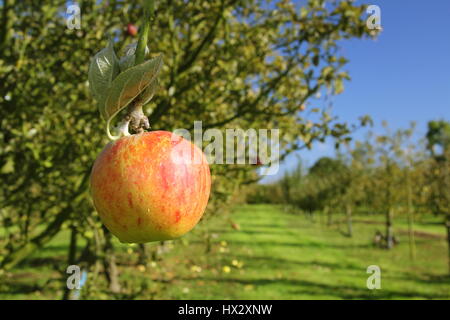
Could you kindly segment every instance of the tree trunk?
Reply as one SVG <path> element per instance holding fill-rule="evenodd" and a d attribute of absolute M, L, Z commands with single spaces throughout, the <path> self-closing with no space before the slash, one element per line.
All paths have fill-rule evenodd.
<path fill-rule="evenodd" d="M 49 225 L 38 235 L 33 238 L 28 242 L 24 244 L 7 255 L 0 266 L 3 269 L 7 270 L 11 269 L 24 260 L 31 254 L 45 245 L 60 231 L 63 223 L 69 218 L 74 206 L 75 199 L 81 194 L 86 191 L 86 187 L 90 172 L 90 168 L 85 173 L 83 179 L 77 189 L 68 201 L 69 205 L 60 211 Z"/>
<path fill-rule="evenodd" d="M 141 265 L 147 265 L 148 261 L 148 249 L 146 245 L 144 244 L 139 244 L 138 247 L 139 249 L 138 254 L 139 252 L 138 259 L 138 264 Z"/>
<path fill-rule="evenodd" d="M 448 254 L 448 261 L 449 275 L 450 273 L 450 212 L 448 211 L 447 211 L 450 205 L 450 198 L 449 194 L 450 186 L 450 175 L 448 171 L 449 167 L 450 167 L 449 163 L 450 159 L 450 152 L 447 153 L 445 159 L 443 166 L 444 165 L 443 173 L 444 181 L 441 190 L 445 193 L 443 198 L 445 199 L 446 205 L 446 209 L 445 214 L 446 212 L 446 223 L 445 221 L 447 232 Z"/>
<path fill-rule="evenodd" d="M 105 273 L 107 280 L 109 284 L 109 288 L 112 293 L 120 293 L 121 289 L 119 281 L 119 272 L 116 264 L 116 260 L 114 252 L 114 248 L 112 242 L 112 237 L 109 231 L 105 230 L 105 252 L 104 265 Z"/>
<path fill-rule="evenodd" d="M 205 236 L 205 253 L 207 254 L 211 252 L 212 246 L 211 240 L 211 236 L 208 231 Z"/>
<path fill-rule="evenodd" d="M 347 205 L 346 208 L 347 225 L 348 231 L 348 236 L 351 237 L 353 236 L 352 221 L 352 207 L 349 205 Z"/>
<path fill-rule="evenodd" d="M 151 260 L 155 262 L 158 261 L 158 246 L 160 245 L 152 245 L 151 256 Z"/>
<path fill-rule="evenodd" d="M 412 202 L 412 198 L 411 183 L 408 175 L 407 184 L 408 190 L 408 205 L 407 209 L 408 213 L 408 233 L 409 239 L 410 257 L 412 261 L 415 261 L 416 257 L 415 235 L 414 232 L 414 215 Z"/>
<path fill-rule="evenodd" d="M 67 207 L 59 213 L 51 224 L 47 226 L 47 228 L 38 235 L 29 241 L 6 256 L 1 266 L 3 269 L 7 270 L 11 269 L 28 257 L 31 254 L 43 246 L 51 240 L 55 235 L 59 233 L 62 225 L 70 215 L 71 209 L 70 207 Z"/>
<path fill-rule="evenodd" d="M 71 232 L 69 248 L 68 257 L 68 266 L 76 264 L 77 239 L 77 231 L 75 226 L 71 226 Z M 71 295 L 71 291 L 66 284 L 64 292 L 63 299 L 64 300 L 69 300 Z"/>
<path fill-rule="evenodd" d="M 330 209 L 327 205 L 324 209 L 324 212 L 327 217 L 327 225 L 330 226 L 332 225 L 332 214 Z"/>
<path fill-rule="evenodd" d="M 389 208 L 386 215 L 386 248 L 388 249 L 392 249 L 394 245 L 393 226 L 393 212 L 392 208 Z"/>
<path fill-rule="evenodd" d="M 446 217 L 446 226 L 447 234 L 448 252 L 448 261 L 449 275 L 450 273 L 450 214 L 447 214 Z"/>
<path fill-rule="evenodd" d="M 410 253 L 410 257 L 412 261 L 415 261 L 416 257 L 416 247 L 415 243 L 414 224 L 414 214 L 412 211 L 412 209 L 408 209 L 408 231 L 409 241 Z"/>

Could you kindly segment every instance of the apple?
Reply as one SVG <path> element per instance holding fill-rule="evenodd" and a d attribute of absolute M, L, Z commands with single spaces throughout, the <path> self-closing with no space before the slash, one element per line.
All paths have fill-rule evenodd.
<path fill-rule="evenodd" d="M 130 36 L 135 37 L 137 35 L 138 31 L 137 27 L 133 24 L 129 23 L 127 26 L 127 32 Z"/>
<path fill-rule="evenodd" d="M 90 191 L 95 206 L 103 223 L 121 242 L 132 243 L 141 243 L 173 239 L 180 237 L 190 231 L 200 221 L 208 202 L 211 184 L 210 170 L 205 156 L 199 148 L 189 141 L 170 132 L 164 131 L 151 131 L 123 137 L 108 144 L 97 158 L 93 166 L 90 178 Z"/>

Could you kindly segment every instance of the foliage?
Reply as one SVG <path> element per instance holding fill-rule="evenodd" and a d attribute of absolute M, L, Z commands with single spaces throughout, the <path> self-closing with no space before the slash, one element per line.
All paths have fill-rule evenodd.
<path fill-rule="evenodd" d="M 282 158 L 293 150 L 311 145 L 312 141 L 332 134 L 339 137 L 349 133 L 347 126 L 338 123 L 324 111 L 319 122 L 306 121 L 308 115 L 301 111 L 309 98 L 326 88 L 339 94 L 343 88 L 343 80 L 350 78 L 342 68 L 348 60 L 339 54 L 337 43 L 340 39 L 365 36 L 364 6 L 355 6 L 352 1 L 341 1 L 325 5 L 323 0 L 311 0 L 299 9 L 293 1 L 222 0 L 182 1 L 159 1 L 150 34 L 150 52 L 165 54 L 165 64 L 161 69 L 161 91 L 145 109 L 153 129 L 192 128 L 193 120 L 203 120 L 203 128 L 279 128 L 282 133 Z M 0 173 L 3 187 L 0 193 L 1 223 L 5 229 L 0 242 L 0 257 L 6 257 L 2 267 L 11 268 L 46 243 L 62 229 L 69 228 L 87 240 L 87 249 L 100 241 L 102 230 L 89 199 L 87 182 L 91 165 L 106 141 L 102 123 L 88 88 L 88 66 L 93 55 L 106 45 L 106 34 L 113 35 L 115 51 L 122 53 L 133 40 L 126 30 L 127 24 L 138 20 L 142 10 L 139 2 L 101 1 L 80 1 L 82 29 L 67 29 L 64 18 L 67 2 L 61 0 L 50 3 L 4 0 L 0 5 L 2 15 L 0 39 L 0 125 Z M 223 210 L 241 185 L 258 179 L 253 166 L 214 165 L 213 170 L 213 193 L 208 211 L 212 214 Z"/>

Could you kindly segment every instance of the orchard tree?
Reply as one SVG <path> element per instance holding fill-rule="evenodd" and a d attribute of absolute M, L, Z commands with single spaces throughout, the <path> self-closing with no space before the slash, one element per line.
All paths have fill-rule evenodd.
<path fill-rule="evenodd" d="M 427 158 L 425 152 L 423 141 L 413 141 L 412 138 L 416 125 L 415 123 L 411 123 L 410 128 L 402 131 L 401 139 L 402 139 L 400 148 L 399 146 L 400 159 L 403 163 L 403 180 L 405 188 L 401 188 L 400 191 L 403 190 L 404 207 L 406 211 L 408 224 L 408 232 L 410 252 L 410 258 L 414 261 L 416 257 L 416 250 L 414 230 L 415 215 L 417 210 L 424 202 L 423 195 L 426 190 L 424 190 L 425 180 L 424 169 L 426 169 Z"/>
<path fill-rule="evenodd" d="M 415 247 L 414 224 L 414 217 L 416 208 L 420 203 L 420 195 L 423 190 L 422 168 L 425 161 L 424 146 L 420 141 L 414 141 L 413 136 L 416 125 L 413 121 L 407 129 L 399 129 L 391 133 L 387 128 L 388 133 L 384 137 L 386 145 L 382 148 L 386 157 L 390 157 L 390 164 L 394 167 L 389 172 L 390 178 L 386 175 L 385 180 L 389 179 L 394 187 L 391 191 L 391 196 L 394 200 L 394 210 L 406 214 L 408 223 L 408 233 L 410 253 L 411 260 L 415 260 L 416 252 Z M 385 165 L 388 162 L 384 161 Z M 390 150 L 388 153 L 386 149 Z"/>
<path fill-rule="evenodd" d="M 400 156 L 401 144 L 403 132 L 399 131 L 394 132 L 390 132 L 387 122 L 383 122 L 383 126 L 386 130 L 386 134 L 375 136 L 375 143 L 376 161 L 379 166 L 376 171 L 375 175 L 376 187 L 378 191 L 376 203 L 378 208 L 385 212 L 385 217 L 386 231 L 385 236 L 387 249 L 393 248 L 395 244 L 394 229 L 393 230 L 394 216 L 398 204 L 401 200 L 401 195 L 399 191 L 401 186 L 401 169 Z"/>
<path fill-rule="evenodd" d="M 291 205 L 297 202 L 301 195 L 294 195 L 293 193 L 295 189 L 300 187 L 304 181 L 303 180 L 305 174 L 304 170 L 305 170 L 304 166 L 299 157 L 296 158 L 298 162 L 294 170 L 290 172 L 286 172 L 283 177 L 279 182 L 282 192 L 285 205 Z"/>
<path fill-rule="evenodd" d="M 331 226 L 333 213 L 339 206 L 339 200 L 341 196 L 349 186 L 349 169 L 342 159 L 334 159 L 327 157 L 319 158 L 310 169 L 307 177 L 310 179 L 310 184 L 318 184 L 318 191 L 314 197 L 317 209 L 322 210 L 328 218 L 327 224 Z"/>
<path fill-rule="evenodd" d="M 6 230 L 0 238 L 1 268 L 10 269 L 46 244 L 62 229 L 71 229 L 72 251 L 70 261 L 96 256 L 111 262 L 110 269 L 114 270 L 113 260 L 101 252 L 112 252 L 109 236 L 104 233 L 90 201 L 87 183 L 94 159 L 107 142 L 104 126 L 88 87 L 88 66 L 93 55 L 107 45 L 107 34 L 112 35 L 114 50 L 120 55 L 135 39 L 127 27 L 131 23 L 142 29 L 138 22 L 142 12 L 142 2 L 102 1 L 80 0 L 81 29 L 70 29 L 65 22 L 68 1 L 57 0 L 50 3 L 5 0 L 0 3 L 1 18 L 0 45 L 0 171 L 3 187 L 0 192 L 1 224 Z M 312 123 L 304 107 L 312 96 L 325 90 L 337 94 L 343 90 L 343 81 L 350 77 L 343 69 L 347 61 L 339 52 L 338 42 L 343 39 L 365 37 L 367 33 L 364 16 L 366 7 L 356 5 L 350 0 L 329 2 L 314 0 L 300 6 L 295 1 L 220 0 L 180 1 L 156 1 L 156 10 L 149 34 L 149 47 L 151 54 L 164 54 L 164 65 L 160 73 L 160 89 L 151 103 L 143 107 L 152 129 L 192 128 L 194 120 L 201 120 L 204 128 L 277 128 L 282 132 L 280 160 L 294 150 L 311 146 L 314 141 L 332 134 L 339 137 L 349 133 L 349 128 L 323 111 L 318 121 Z M 212 165 L 212 195 L 208 209 L 210 214 L 225 209 L 241 185 L 258 179 L 254 165 Z M 82 238 L 87 242 L 85 254 L 76 252 L 76 238 Z"/>
<path fill-rule="evenodd" d="M 425 160 L 423 152 L 420 149 L 424 147 L 419 143 L 412 140 L 415 127 L 415 123 L 412 123 L 409 128 L 391 131 L 386 122 L 384 122 L 385 134 L 374 136 L 375 141 L 374 146 L 375 156 L 375 168 L 373 178 L 374 183 L 372 184 L 374 197 L 371 202 L 373 206 L 384 211 L 386 215 L 386 244 L 388 249 L 392 248 L 395 243 L 393 232 L 394 213 L 398 213 L 405 212 L 407 216 L 410 253 L 411 258 L 415 259 L 414 220 L 414 215 L 415 205 L 419 202 L 416 196 L 422 192 L 420 170 L 416 170 L 416 167 L 422 164 Z"/>
<path fill-rule="evenodd" d="M 428 149 L 432 156 L 432 161 L 428 177 L 430 190 L 429 205 L 432 212 L 444 216 L 444 222 L 447 233 L 448 251 L 449 274 L 450 272 L 450 122 L 441 120 L 439 121 L 430 121 L 428 124 L 428 130 L 426 136 Z"/>
<path fill-rule="evenodd" d="M 362 142 L 356 141 L 353 148 L 347 143 L 347 156 L 345 160 L 347 164 L 348 170 L 342 171 L 340 180 L 344 183 L 344 187 L 338 197 L 338 201 L 344 209 L 347 223 L 347 235 L 352 238 L 353 234 L 353 213 L 356 207 L 361 206 L 366 196 L 366 192 L 370 189 L 368 183 L 371 172 L 371 164 L 373 164 L 373 159 L 370 144 Z"/>
<path fill-rule="evenodd" d="M 426 135 L 427 143 L 427 148 L 435 159 L 445 161 L 447 153 L 446 153 L 450 147 L 450 122 L 443 120 L 437 121 L 430 121 L 428 124 L 428 130 Z"/>

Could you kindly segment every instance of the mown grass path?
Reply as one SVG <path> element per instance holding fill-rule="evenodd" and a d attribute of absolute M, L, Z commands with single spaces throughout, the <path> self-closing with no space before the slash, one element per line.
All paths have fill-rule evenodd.
<path fill-rule="evenodd" d="M 115 243 L 120 253 L 118 258 L 123 290 L 122 295 L 112 295 L 101 282 L 89 288 L 84 298 L 109 299 L 113 298 L 142 299 L 450 299 L 450 280 L 447 274 L 446 243 L 439 228 L 431 227 L 427 224 L 417 226 L 419 231 L 441 235 L 436 237 L 417 237 L 417 258 L 414 263 L 409 259 L 408 242 L 405 235 L 401 235 L 401 243 L 391 251 L 377 248 L 372 245 L 373 233 L 383 227 L 376 223 L 367 223 L 367 216 L 354 224 L 354 238 L 344 236 L 345 224 L 326 227 L 324 218 L 317 216 L 314 222 L 302 215 L 296 215 L 284 212 L 280 207 L 264 205 L 246 205 L 238 208 L 229 216 L 218 216 L 202 222 L 186 238 L 166 243 L 156 259 L 145 265 L 137 265 L 137 246 Z M 0 282 L 0 299 L 9 298 L 35 299 L 44 298 L 61 299 L 64 280 L 60 278 L 67 266 L 65 262 L 69 234 L 64 231 L 43 250 Z M 366 286 L 368 275 L 366 271 L 369 265 L 378 265 L 381 269 L 381 290 L 369 290 Z M 240 229 L 232 228 L 229 218 L 239 225 Z M 399 220 L 397 228 L 403 230 L 405 225 Z M 156 249 L 156 244 L 151 244 L 150 249 Z M 210 246 L 205 240 L 208 235 Z"/>
<path fill-rule="evenodd" d="M 446 244 L 444 239 L 417 238 L 417 261 L 410 262 L 407 240 L 404 236 L 399 246 L 390 251 L 373 247 L 372 240 L 375 230 L 380 228 L 375 224 L 355 223 L 353 238 L 345 237 L 338 226 L 328 227 L 318 221 L 312 222 L 304 217 L 283 212 L 279 207 L 259 205 L 240 207 L 231 217 L 241 226 L 241 231 L 235 231 L 226 224 L 212 228 L 211 232 L 215 232 L 220 235 L 218 241 L 226 241 L 228 253 L 221 256 L 217 253 L 212 253 L 215 258 L 215 264 L 231 266 L 231 271 L 227 273 L 222 272 L 217 275 L 195 276 L 204 289 L 196 288 L 191 290 L 192 298 L 266 299 L 446 299 L 450 298 L 450 282 L 447 276 Z M 366 284 L 369 275 L 366 271 L 369 265 L 379 265 L 382 273 L 382 290 L 368 290 Z M 232 267 L 233 260 L 244 263 L 242 269 Z"/>

